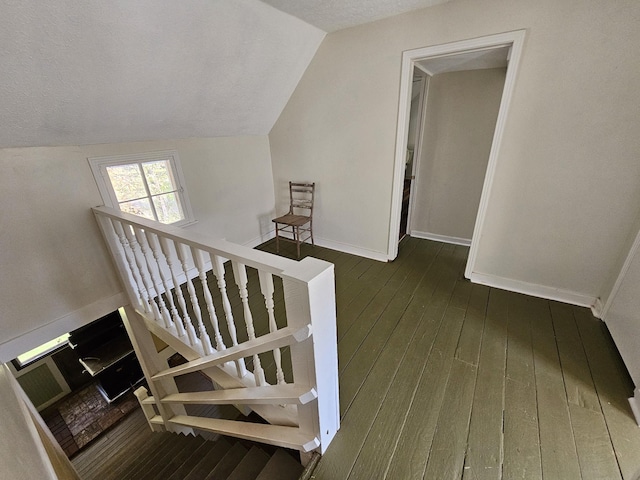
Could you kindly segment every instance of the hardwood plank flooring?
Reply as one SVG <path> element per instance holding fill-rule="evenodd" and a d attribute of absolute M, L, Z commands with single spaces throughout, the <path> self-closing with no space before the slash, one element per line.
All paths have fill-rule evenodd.
<path fill-rule="evenodd" d="M 316 480 L 369 479 L 542 479 L 555 480 L 590 479 L 637 479 L 640 474 L 640 433 L 627 402 L 634 388 L 603 323 L 593 318 L 589 310 L 472 284 L 462 277 L 468 249 L 408 238 L 402 242 L 398 258 L 387 265 L 342 254 L 332 259 L 336 265 L 341 428 L 313 475 Z M 325 249 L 303 245 L 303 254 L 323 257 Z"/>
<path fill-rule="evenodd" d="M 472 284 L 462 277 L 468 248 L 405 237 L 397 260 L 383 263 L 304 244 L 301 256 L 311 255 L 335 263 L 338 334 L 341 428 L 311 477 L 317 480 L 368 479 L 456 479 L 637 480 L 640 475 L 640 434 L 627 401 L 634 387 L 603 323 L 593 317 L 589 310 Z M 258 324 L 265 317 L 262 297 L 254 291 L 249 299 Z M 228 286 L 234 309 L 241 307 L 231 276 Z M 274 376 L 273 359 L 262 359 L 269 376 Z M 291 258 L 296 250 L 285 244 L 280 253 Z M 276 297 L 276 314 L 283 314 L 282 297 Z M 76 461 L 88 468 L 91 456 L 81 456 Z M 285 372 L 290 370 L 288 351 L 283 348 Z M 275 252 L 275 242 L 270 241 L 259 248 Z M 257 276 L 249 271 L 249 282 L 256 286 Z M 103 441 L 113 449 L 114 438 Z"/>
<path fill-rule="evenodd" d="M 542 476 L 538 415 L 535 384 L 534 353 L 531 332 L 532 327 L 530 315 L 523 296 L 516 296 L 509 304 L 509 320 L 507 330 L 507 342 L 508 346 L 505 383 L 504 416 L 503 478 L 540 480 Z"/>

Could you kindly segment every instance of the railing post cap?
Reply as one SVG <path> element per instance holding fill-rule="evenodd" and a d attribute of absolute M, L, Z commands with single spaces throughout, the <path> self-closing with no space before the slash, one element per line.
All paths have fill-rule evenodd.
<path fill-rule="evenodd" d="M 309 282 L 326 271 L 333 271 L 334 267 L 332 263 L 312 257 L 306 257 L 280 273 L 283 279 L 292 279 L 305 282 Z"/>

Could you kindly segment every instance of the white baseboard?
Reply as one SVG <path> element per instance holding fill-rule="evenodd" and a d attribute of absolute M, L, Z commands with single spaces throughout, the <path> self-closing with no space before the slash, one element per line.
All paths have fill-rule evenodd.
<path fill-rule="evenodd" d="M 477 273 L 472 273 L 469 279 L 473 282 L 501 289 L 561 302 L 574 305 L 593 308 L 596 303 L 597 299 L 593 297 L 579 293 L 552 287 L 515 280 L 497 276 Z"/>
<path fill-rule="evenodd" d="M 413 237 L 435 241 L 439 242 L 452 244 L 466 246 L 471 246 L 471 239 L 435 234 L 427 232 L 413 231 L 410 232 L 410 236 Z"/>
<path fill-rule="evenodd" d="M 101 299 L 59 318 L 26 333 L 0 344 L 0 362 L 7 362 L 21 354 L 44 343 L 65 333 L 67 333 L 110 313 L 122 306 L 129 303 L 125 293 L 122 292 L 115 295 Z"/>
<path fill-rule="evenodd" d="M 634 392 L 634 397 L 629 397 L 629 402 L 637 423 L 640 427 L 640 389 L 636 388 Z"/>
<path fill-rule="evenodd" d="M 273 231 L 270 231 L 265 234 L 260 235 L 245 243 L 242 245 L 250 248 L 254 248 L 271 239 L 275 238 L 275 230 L 271 230 Z"/>
<path fill-rule="evenodd" d="M 365 248 L 321 238 L 316 237 L 315 240 L 316 245 L 338 251 L 383 262 L 388 262 L 388 257 L 387 252 L 382 252 L 371 250 Z"/>

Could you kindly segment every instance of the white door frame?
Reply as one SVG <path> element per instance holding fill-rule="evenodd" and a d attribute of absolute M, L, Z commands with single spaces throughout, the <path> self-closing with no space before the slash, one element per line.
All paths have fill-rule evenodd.
<path fill-rule="evenodd" d="M 416 199 L 416 188 L 419 171 L 419 160 L 422 154 L 423 134 L 426 121 L 427 99 L 431 76 L 421 70 L 423 74 L 421 81 L 421 89 L 419 94 L 415 142 L 412 165 L 411 177 L 412 177 L 409 201 L 409 207 L 407 217 L 406 234 L 410 236 L 414 206 Z M 408 108 L 411 110 L 411 103 Z"/>
<path fill-rule="evenodd" d="M 414 64 L 424 59 L 458 54 L 473 50 L 511 46 L 510 56 L 498 115 L 473 234 L 465 274 L 469 279 L 474 269 L 480 237 L 484 226 L 488 201 L 490 196 L 508 111 L 514 88 L 525 37 L 525 29 L 444 44 L 403 51 L 402 62 L 396 144 L 388 250 L 388 260 L 394 260 L 398 252 L 398 237 L 401 209 L 404 167 L 407 145 L 407 138 L 410 110 L 412 77 Z"/>

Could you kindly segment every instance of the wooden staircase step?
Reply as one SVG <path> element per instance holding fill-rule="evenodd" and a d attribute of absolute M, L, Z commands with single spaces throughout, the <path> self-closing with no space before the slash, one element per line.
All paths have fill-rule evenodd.
<path fill-rule="evenodd" d="M 193 470 L 203 459 L 207 457 L 216 446 L 216 442 L 206 441 L 195 451 L 176 469 L 172 472 L 166 472 L 167 476 L 163 477 L 163 480 L 182 480 L 193 471 Z"/>
<path fill-rule="evenodd" d="M 259 474 L 254 480 L 298 480 L 304 469 L 301 464 L 294 459 L 292 455 L 281 449 L 276 451 Z"/>
<path fill-rule="evenodd" d="M 193 372 L 225 363 L 287 346 L 294 343 L 300 342 L 310 337 L 311 333 L 311 325 L 300 328 L 288 327 L 261 336 L 255 339 L 244 342 L 240 345 L 230 347 L 225 350 L 211 354 L 175 367 L 160 372 L 152 377 L 153 380 L 158 380 L 166 377 L 170 377 Z"/>
<path fill-rule="evenodd" d="M 124 475 L 120 478 L 125 479 L 137 478 L 140 476 L 140 472 L 144 472 L 146 468 L 166 456 L 168 452 L 172 451 L 176 448 L 176 442 L 175 435 L 164 432 L 157 434 L 167 438 L 169 440 L 162 443 L 152 451 L 148 453 L 142 458 L 135 458 L 137 453 L 136 449 L 131 449 L 130 454 L 134 457 L 127 467 L 124 471 Z"/>
<path fill-rule="evenodd" d="M 213 442 L 214 446 L 205 457 L 202 458 L 182 480 L 202 480 L 210 473 L 232 447 L 232 444 L 223 437 L 220 437 L 217 441 Z"/>
<path fill-rule="evenodd" d="M 213 405 L 232 404 L 305 404 L 317 398 L 317 392 L 312 388 L 290 384 L 285 385 L 266 386 L 230 389 L 171 394 L 162 398 L 161 403 L 196 404 L 209 404 Z M 141 402 L 145 404 L 155 404 L 155 400 L 152 396 Z"/>
<path fill-rule="evenodd" d="M 174 437 L 170 443 L 169 441 L 166 447 L 159 450 L 143 465 L 139 465 L 134 471 L 130 472 L 128 478 L 138 480 L 155 478 L 147 474 L 154 474 L 163 468 L 167 461 L 176 455 L 186 447 L 194 449 L 196 444 L 200 444 L 201 440 L 191 436 L 167 433 Z"/>
<path fill-rule="evenodd" d="M 129 448 L 121 450 L 120 454 L 111 459 L 110 464 L 102 466 L 101 470 L 109 473 L 104 480 L 121 480 L 127 472 L 139 465 L 144 464 L 160 450 L 166 445 L 173 442 L 173 435 L 167 433 L 157 434 L 152 433 L 151 438 L 144 442 L 132 443 Z"/>
<path fill-rule="evenodd" d="M 164 425 L 164 423 L 161 416 L 159 415 L 157 415 L 150 419 L 150 423 L 160 425 Z"/>
<path fill-rule="evenodd" d="M 245 456 L 227 478 L 227 480 L 243 480 L 254 479 L 260 472 L 270 459 L 270 456 L 263 450 L 255 446 L 252 446 Z"/>
<path fill-rule="evenodd" d="M 158 479 L 165 480 L 182 467 L 195 454 L 199 454 L 199 459 L 208 449 L 211 443 L 200 437 L 195 437 L 198 443 L 187 444 L 173 456 L 165 460 L 164 466 L 161 468 L 154 468 L 143 477 L 142 480 L 151 480 Z M 193 465 L 198 462 L 194 460 Z"/>
<path fill-rule="evenodd" d="M 171 418 L 169 422 L 175 424 L 213 432 L 253 441 L 261 442 L 281 447 L 307 452 L 319 447 L 319 442 L 317 438 L 303 433 L 296 427 L 291 427 L 226 420 L 178 415 Z"/>
<path fill-rule="evenodd" d="M 235 443 L 210 473 L 203 480 L 226 480 L 228 476 L 236 467 L 248 451 L 244 446 L 239 443 Z"/>

